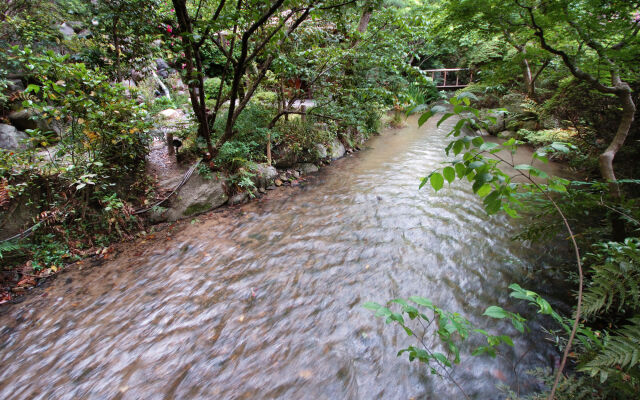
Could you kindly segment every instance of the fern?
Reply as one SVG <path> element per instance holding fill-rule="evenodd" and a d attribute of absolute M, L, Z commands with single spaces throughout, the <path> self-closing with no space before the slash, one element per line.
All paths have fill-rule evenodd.
<path fill-rule="evenodd" d="M 20 249 L 22 246 L 18 243 L 14 241 L 2 241 L 4 242 L 0 242 L 0 259 L 4 258 L 3 257 L 3 253 L 6 253 Z"/>
<path fill-rule="evenodd" d="M 608 311 L 615 306 L 616 310 L 620 312 L 624 308 L 631 310 L 637 310 L 640 306 L 640 240 L 636 238 L 627 238 L 624 243 L 611 242 L 600 244 L 598 252 L 589 255 L 593 262 L 590 283 L 584 294 L 583 315 L 586 317 Z"/>
<path fill-rule="evenodd" d="M 611 375 L 620 375 L 621 379 L 627 381 L 631 379 L 640 379 L 640 369 L 638 369 L 640 362 L 640 315 L 637 315 L 630 319 L 630 323 L 617 330 L 616 334 L 606 337 L 604 341 L 604 347 L 591 360 L 584 362 L 580 370 L 589 373 L 593 376 L 599 375 L 602 383 Z"/>

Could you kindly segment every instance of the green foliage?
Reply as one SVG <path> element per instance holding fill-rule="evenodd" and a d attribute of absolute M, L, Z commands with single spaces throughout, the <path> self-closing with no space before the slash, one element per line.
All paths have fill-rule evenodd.
<path fill-rule="evenodd" d="M 640 317 L 634 317 L 629 320 L 630 323 L 616 330 L 615 334 L 605 336 L 603 349 L 594 357 L 587 361 L 582 363 L 580 370 L 588 373 L 592 376 L 599 375 L 601 382 L 605 382 L 610 376 L 622 382 L 626 382 L 625 386 L 630 389 L 629 392 L 633 394 L 633 387 L 636 391 L 640 384 Z"/>
<path fill-rule="evenodd" d="M 520 129 L 517 133 L 518 136 L 537 147 L 551 145 L 554 143 L 558 143 L 557 148 L 561 143 L 567 150 L 563 153 L 568 153 L 569 149 L 574 149 L 577 147 L 570 143 L 575 141 L 576 131 L 567 129 L 552 129 L 533 131 L 525 129 Z"/>
<path fill-rule="evenodd" d="M 418 360 L 428 365 L 431 373 L 440 376 L 448 375 L 447 369 L 460 362 L 460 344 L 469 339 L 470 335 L 475 334 L 485 338 L 487 345 L 480 346 L 473 350 L 472 355 L 477 356 L 485 354 L 495 358 L 498 345 L 505 344 L 513 346 L 511 338 L 506 335 L 492 335 L 482 329 L 474 328 L 469 320 L 457 313 L 449 312 L 438 307 L 430 300 L 422 297 L 414 296 L 407 299 L 395 299 L 388 302 L 386 307 L 374 302 L 364 303 L 362 307 L 375 311 L 375 316 L 384 318 L 387 324 L 394 323 L 402 327 L 407 335 L 415 337 L 421 347 L 410 346 L 398 352 L 398 356 L 407 353 L 410 361 Z M 491 307 L 483 314 L 489 317 L 498 319 L 509 318 L 519 330 L 524 331 L 523 319 L 520 315 L 508 312 L 496 307 Z M 433 351 L 425 345 L 424 335 L 433 335 L 437 337 L 448 354 Z M 415 321 L 418 327 L 411 326 L 404 316 L 408 317 L 410 321 Z M 395 305 L 401 309 L 399 313 L 390 308 Z M 433 332 L 428 331 L 433 324 Z"/>
<path fill-rule="evenodd" d="M 3 253 L 7 253 L 21 249 L 21 244 L 15 241 L 0 241 L 0 259 L 4 258 L 3 257 Z"/>
<path fill-rule="evenodd" d="M 585 290 L 583 312 L 584 316 L 588 317 L 615 310 L 616 312 L 621 313 L 640 310 L 640 238 L 627 238 L 624 243 L 611 242 L 596 244 L 594 252 L 587 255 L 587 260 L 590 266 L 590 282 Z"/>

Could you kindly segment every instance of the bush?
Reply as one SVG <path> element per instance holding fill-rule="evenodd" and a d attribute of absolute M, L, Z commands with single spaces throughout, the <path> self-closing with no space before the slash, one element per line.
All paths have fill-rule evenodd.
<path fill-rule="evenodd" d="M 554 142 L 560 142 L 571 143 L 575 141 L 576 131 L 572 129 L 553 129 L 534 131 L 524 129 L 520 129 L 517 133 L 519 137 L 527 141 L 536 147 L 549 145 Z"/>

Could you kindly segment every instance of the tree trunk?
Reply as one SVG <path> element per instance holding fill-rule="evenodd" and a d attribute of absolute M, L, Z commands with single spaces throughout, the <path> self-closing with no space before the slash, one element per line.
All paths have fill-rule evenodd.
<path fill-rule="evenodd" d="M 535 94 L 535 85 L 532 74 L 529 62 L 525 57 L 522 62 L 523 74 L 523 78 L 525 85 L 526 91 L 529 98 L 533 99 Z M 524 50 L 523 53 L 524 55 Z"/>
<path fill-rule="evenodd" d="M 186 66 L 186 78 L 191 102 L 194 113 L 198 122 L 198 134 L 204 138 L 207 145 L 208 152 L 210 157 L 214 154 L 204 99 L 204 84 L 201 59 L 199 46 L 193 42 L 193 33 L 190 19 L 186 5 L 186 1 L 182 0 L 173 0 L 174 7 L 179 26 L 179 28 L 184 46 Z M 194 79 L 194 69 L 197 76 Z"/>
<path fill-rule="evenodd" d="M 357 31 L 361 34 L 365 33 L 371 18 L 373 10 L 373 8 L 371 5 L 367 5 L 363 11 L 357 29 Z M 353 47 L 357 46 L 361 39 L 357 39 L 353 41 L 352 46 Z"/>
<path fill-rule="evenodd" d="M 627 83 L 621 83 L 628 89 L 624 92 L 618 93 L 618 97 L 622 105 L 623 110 L 616 134 L 609 145 L 599 157 L 600 172 L 603 178 L 608 181 L 611 194 L 613 198 L 618 199 L 621 197 L 620 187 L 617 183 L 613 167 L 613 161 L 617 153 L 624 143 L 628 135 L 631 126 L 634 120 L 634 116 L 636 111 L 636 107 L 633 101 L 631 90 Z"/>

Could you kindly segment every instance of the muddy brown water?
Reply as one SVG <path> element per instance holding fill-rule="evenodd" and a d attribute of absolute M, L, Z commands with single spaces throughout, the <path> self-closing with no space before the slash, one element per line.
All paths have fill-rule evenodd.
<path fill-rule="evenodd" d="M 532 368 L 550 366 L 554 349 L 532 321 L 532 332 L 524 337 L 505 323 L 480 317 L 487 306 L 496 304 L 526 313 L 526 308 L 510 299 L 506 287 L 513 282 L 536 286 L 525 278 L 530 270 L 544 265 L 548 250 L 510 239 L 517 230 L 506 216 L 487 216 L 467 184 L 457 183 L 436 193 L 429 189 L 418 190 L 419 178 L 441 165 L 449 121 L 438 130 L 432 120 L 420 129 L 412 118 L 405 129 L 392 130 L 370 141 L 367 149 L 321 170 L 306 187 L 272 191 L 266 199 L 189 224 L 169 241 L 161 240 L 127 252 L 91 271 L 71 271 L 60 276 L 45 292 L 4 309 L 0 316 L 0 399 L 168 399 L 172 398 L 233 399 L 281 398 L 292 399 L 454 399 L 463 397 L 450 382 L 431 376 L 425 366 L 395 355 L 399 348 L 416 343 L 402 331 L 375 318 L 361 303 L 417 295 L 426 296 L 445 309 L 457 311 L 494 333 L 508 333 L 515 337 L 515 348 L 503 348 L 497 359 L 465 356 L 452 373 L 473 399 L 505 398 L 501 384 L 523 393 L 538 389 L 540 384 L 525 372 Z"/>

